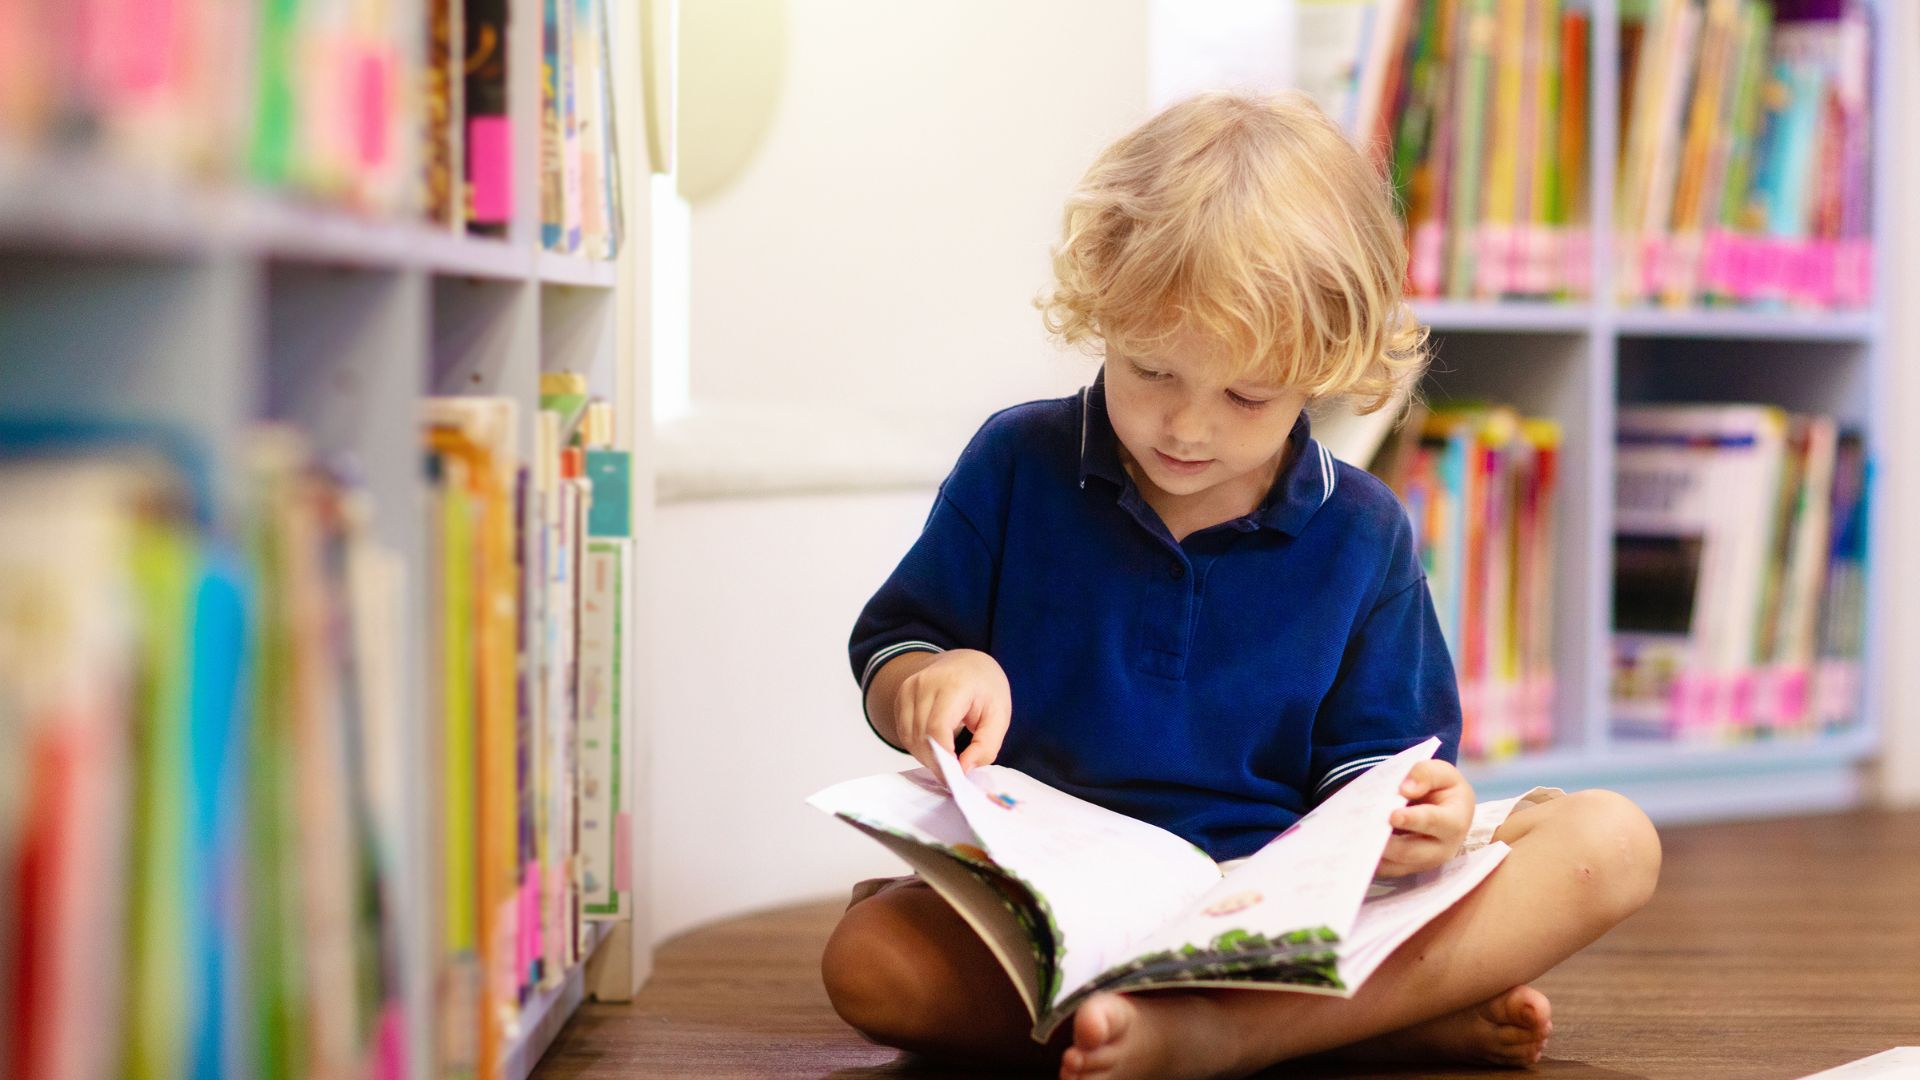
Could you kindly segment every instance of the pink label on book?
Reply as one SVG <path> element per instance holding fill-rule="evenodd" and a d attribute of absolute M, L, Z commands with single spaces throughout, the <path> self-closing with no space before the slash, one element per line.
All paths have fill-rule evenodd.
<path fill-rule="evenodd" d="M 1644 239 L 1639 249 L 1638 277 L 1636 286 L 1639 291 L 1637 299 L 1644 299 L 1658 296 L 1662 290 L 1662 273 L 1665 263 L 1665 238 L 1661 236 L 1651 236 Z"/>
<path fill-rule="evenodd" d="M 1509 286 L 1508 272 L 1511 243 L 1511 229 L 1505 225 L 1488 224 L 1481 226 L 1476 239 L 1477 271 L 1476 290 L 1483 297 L 1498 297 L 1505 293 Z"/>
<path fill-rule="evenodd" d="M 529 860 L 524 866 L 521 881 L 521 930 L 519 936 L 519 968 L 522 978 L 526 978 L 535 960 L 540 956 L 539 941 L 539 887 L 540 875 L 537 860 Z"/>
<path fill-rule="evenodd" d="M 510 120 L 503 116 L 478 116 L 470 119 L 468 127 L 468 166 L 472 221 L 485 224 L 503 224 L 510 220 L 512 212 L 512 132 Z"/>
<path fill-rule="evenodd" d="M 613 887 L 616 892 L 626 893 L 631 889 L 631 821 L 630 814 L 624 812 L 616 814 L 614 825 L 615 847 L 613 878 Z"/>
<path fill-rule="evenodd" d="M 1559 248 L 1561 276 L 1570 294 L 1583 297 L 1590 294 L 1592 287 L 1592 249 L 1590 232 L 1585 226 L 1574 226 L 1565 231 Z"/>
<path fill-rule="evenodd" d="M 1785 294 L 1791 305 L 1798 307 L 1817 307 L 1817 298 L 1823 287 L 1817 276 L 1817 262 L 1813 245 L 1807 241 L 1794 241 L 1786 249 L 1784 266 L 1786 279 Z"/>
<path fill-rule="evenodd" d="M 1562 257 L 1560 253 L 1561 239 L 1558 230 L 1548 226 L 1529 226 L 1526 231 L 1526 254 L 1523 287 L 1529 295 L 1549 296 L 1558 288 L 1557 273 Z"/>
<path fill-rule="evenodd" d="M 1871 302 L 1872 243 L 1855 237 L 1839 241 L 1836 256 L 1836 282 L 1838 294 L 1837 300 L 1840 305 L 1850 308 L 1864 307 Z"/>
<path fill-rule="evenodd" d="M 1723 295 L 1735 300 L 1742 300 L 1747 296 L 1751 272 L 1750 246 L 1747 237 L 1733 233 L 1723 234 L 1723 246 L 1721 272 L 1723 276 Z"/>
<path fill-rule="evenodd" d="M 381 166 L 388 160 L 388 118 L 394 111 L 390 108 L 391 84 L 391 68 L 388 55 L 369 48 L 361 57 L 357 66 L 357 85 L 358 107 L 355 111 L 354 143 L 360 165 L 369 168 Z"/>
<path fill-rule="evenodd" d="M 1722 716 L 1726 722 L 1741 730 L 1749 729 L 1753 725 L 1756 700 L 1756 680 L 1752 672 L 1741 672 L 1726 680 L 1726 708 Z"/>
<path fill-rule="evenodd" d="M 139 3 L 116 5 L 111 16 L 98 4 L 88 5 L 102 22 L 118 24 L 103 26 L 104 31 L 115 38 L 114 57 L 115 91 L 133 96 L 141 96 L 166 89 L 175 77 L 172 61 L 182 52 L 183 27 L 176 0 L 145 0 Z"/>
<path fill-rule="evenodd" d="M 398 1000 L 389 1000 L 379 1012 L 375 1042 L 374 1080 L 402 1080 L 408 1075 L 405 1018 L 404 1008 Z"/>
<path fill-rule="evenodd" d="M 1759 295 L 1762 300 L 1783 300 L 1788 296 L 1791 284 L 1794 248 L 1794 242 L 1784 238 L 1770 237 L 1763 241 L 1760 250 Z"/>
<path fill-rule="evenodd" d="M 1674 705 L 1672 724 L 1676 737 L 1685 740 L 1698 740 L 1705 737 L 1712 727 L 1719 710 L 1718 680 L 1709 673 L 1696 671 L 1676 674 L 1673 685 Z"/>
<path fill-rule="evenodd" d="M 1701 287 L 1714 296 L 1732 296 L 1734 292 L 1734 272 L 1732 268 L 1736 238 L 1725 229 L 1716 229 L 1711 233 L 1707 233 L 1707 250 L 1701 254 Z"/>
<path fill-rule="evenodd" d="M 1802 668 L 1782 670 L 1778 680 L 1779 721 L 1782 725 L 1797 726 L 1805 721 L 1810 703 L 1809 691 L 1810 683 L 1808 672 Z"/>
<path fill-rule="evenodd" d="M 1410 255 L 1411 261 L 1410 275 L 1414 294 L 1423 297 L 1439 296 L 1443 232 L 1437 223 L 1427 222 L 1417 227 L 1414 231 Z"/>
<path fill-rule="evenodd" d="M 1812 260 L 1815 268 L 1815 293 L 1816 301 L 1822 309 L 1830 310 L 1836 307 L 1837 289 L 1835 278 L 1837 267 L 1837 247 L 1833 240 L 1819 240 L 1813 246 Z"/>

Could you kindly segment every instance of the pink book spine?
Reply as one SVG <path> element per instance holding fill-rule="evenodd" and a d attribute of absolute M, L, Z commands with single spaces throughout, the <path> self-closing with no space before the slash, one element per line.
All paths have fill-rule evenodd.
<path fill-rule="evenodd" d="M 523 869 L 520 893 L 520 921 L 518 971 L 523 985 L 532 983 L 531 974 L 535 963 L 541 955 L 539 892 L 540 872 L 537 860 L 528 860 Z"/>
<path fill-rule="evenodd" d="M 1410 275 L 1415 295 L 1423 297 L 1439 296 L 1441 277 L 1444 234 L 1441 224 L 1428 220 L 1415 228 L 1410 252 L 1411 264 Z"/>

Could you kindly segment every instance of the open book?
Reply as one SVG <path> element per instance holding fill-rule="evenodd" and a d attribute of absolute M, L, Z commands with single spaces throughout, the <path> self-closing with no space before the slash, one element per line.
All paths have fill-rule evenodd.
<path fill-rule="evenodd" d="M 964 917 L 1005 967 L 1035 1022 L 1032 1037 L 1042 1043 L 1094 991 L 1203 986 L 1291 990 L 1350 997 L 1395 948 L 1484 879 L 1507 853 L 1497 841 L 1423 874 L 1375 882 L 1372 876 L 1391 833 L 1390 814 L 1407 802 L 1398 789 L 1410 770 L 1440 746 L 1436 737 L 1367 770 L 1252 856 L 1225 869 L 1180 836 L 1061 792 L 1009 767 L 987 765 L 966 773 L 952 754 L 935 744 L 941 776 L 920 768 L 832 785 L 807 801 L 864 831 L 906 861 Z"/>

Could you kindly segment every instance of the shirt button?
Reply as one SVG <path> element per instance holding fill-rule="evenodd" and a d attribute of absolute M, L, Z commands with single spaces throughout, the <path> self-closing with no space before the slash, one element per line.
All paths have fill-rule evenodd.
<path fill-rule="evenodd" d="M 1185 568 L 1183 564 L 1178 562 L 1174 562 L 1169 565 L 1169 574 L 1172 579 L 1177 581 L 1182 579 L 1185 575 Z"/>

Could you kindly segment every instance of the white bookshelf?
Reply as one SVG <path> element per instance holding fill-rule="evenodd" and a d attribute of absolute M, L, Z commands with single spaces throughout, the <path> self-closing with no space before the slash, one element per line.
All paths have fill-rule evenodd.
<path fill-rule="evenodd" d="M 1866 310 L 1828 313 L 1621 307 L 1604 287 L 1581 303 L 1421 301 L 1414 306 L 1433 333 L 1436 361 L 1423 389 L 1435 403 L 1477 396 L 1505 401 L 1560 422 L 1565 436 L 1562 483 L 1557 496 L 1557 560 L 1554 597 L 1557 685 L 1555 743 L 1545 751 L 1465 767 L 1482 798 L 1513 794 L 1535 784 L 1621 789 L 1665 821 L 1830 808 L 1859 802 L 1859 766 L 1880 750 L 1880 675 L 1884 656 L 1882 598 L 1869 587 L 1863 704 L 1858 726 L 1818 737 L 1718 746 L 1672 745 L 1615 739 L 1610 732 L 1607 694 L 1615 416 L 1620 405 L 1663 400 L 1757 400 L 1832 414 L 1863 432 L 1872 460 L 1882 460 L 1887 443 L 1886 224 L 1890 219 L 1889 113 L 1884 66 L 1875 70 L 1873 179 L 1876 243 L 1873 304 Z M 1615 148 L 1619 0 L 1592 0 L 1590 207 L 1595 223 L 1612 221 Z M 1593 282 L 1613 281 L 1611 228 L 1594 229 Z M 1886 519 L 1877 493 L 1870 510 L 1869 573 L 1885 558 Z M 1878 39 L 1888 14 L 1883 0 L 1870 6 Z"/>
<path fill-rule="evenodd" d="M 563 369 L 586 372 L 593 391 L 616 405 L 616 443 L 636 452 L 635 474 L 647 473 L 651 422 L 645 403 L 645 253 L 649 244 L 646 143 L 640 132 L 638 19 L 630 12 L 612 44 L 620 110 L 627 238 L 618 263 L 547 253 L 538 247 L 540 0 L 513 0 L 510 31 L 515 214 L 507 240 L 477 238 L 411 220 L 377 220 L 267 192 L 156 179 L 98 159 L 63 158 L 0 143 L 0 411 L 82 413 L 169 424 L 200 441 L 210 458 L 227 525 L 237 505 L 239 471 L 230 466 L 247 431 L 264 420 L 293 423 L 328 460 L 352 466 L 376 498 L 375 533 L 406 565 L 404 688 L 407 776 L 423 776 L 428 766 L 426 672 L 426 483 L 422 468 L 421 403 L 436 394 L 508 395 L 520 403 L 523 453 L 531 451 L 540 372 Z M 524 1078 L 587 993 L 625 998 L 650 971 L 645 851 L 633 851 L 635 922 L 631 928 L 593 927 L 594 971 L 583 961 L 557 987 L 529 999 L 503 1058 L 508 1078 Z M 408 834 L 399 839 L 410 1072 L 432 1076 L 435 914 L 426 784 L 408 785 Z M 644 645 L 627 657 L 627 783 L 637 791 L 633 835 L 647 835 L 643 778 L 647 740 L 637 683 Z M 651 483 L 633 496 L 637 568 L 644 565 L 651 511 Z"/>

